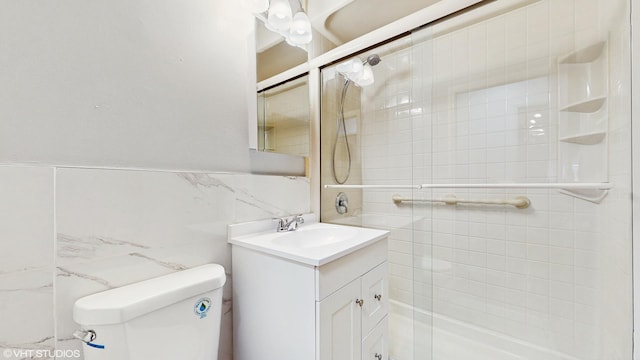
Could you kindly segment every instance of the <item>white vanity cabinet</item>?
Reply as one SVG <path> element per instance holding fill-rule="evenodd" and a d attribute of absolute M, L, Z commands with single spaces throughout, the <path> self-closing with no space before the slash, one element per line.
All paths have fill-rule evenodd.
<path fill-rule="evenodd" d="M 346 254 L 325 263 L 311 264 L 264 252 L 254 247 L 247 247 L 238 242 L 232 241 L 234 341 L 234 359 L 239 360 L 378 360 L 387 359 L 387 319 L 388 307 L 387 232 L 368 229 L 376 232 L 377 238 Z"/>

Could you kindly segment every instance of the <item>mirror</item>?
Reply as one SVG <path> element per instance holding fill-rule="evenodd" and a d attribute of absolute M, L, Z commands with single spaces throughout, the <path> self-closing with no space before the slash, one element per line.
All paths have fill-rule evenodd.
<path fill-rule="evenodd" d="M 308 75 L 303 76 L 264 90 L 258 93 L 258 151 L 273 152 L 308 157 L 310 148 L 310 113 L 309 94 Z"/>

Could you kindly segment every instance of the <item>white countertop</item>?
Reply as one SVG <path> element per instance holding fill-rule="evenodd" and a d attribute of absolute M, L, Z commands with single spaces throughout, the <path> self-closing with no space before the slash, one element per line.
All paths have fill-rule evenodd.
<path fill-rule="evenodd" d="M 243 247 L 314 266 L 321 266 L 364 247 L 383 239 L 388 235 L 388 231 L 373 229 L 314 222 L 316 216 L 305 216 L 306 223 L 300 225 L 297 231 L 283 232 L 276 232 L 276 227 L 274 222 L 270 220 L 240 224 L 230 225 L 228 241 L 233 245 Z M 266 226 L 271 230 L 265 230 Z"/>

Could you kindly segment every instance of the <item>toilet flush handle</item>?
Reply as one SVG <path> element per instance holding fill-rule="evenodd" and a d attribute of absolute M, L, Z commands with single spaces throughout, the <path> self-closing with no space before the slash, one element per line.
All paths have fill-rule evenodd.
<path fill-rule="evenodd" d="M 97 338 L 97 334 L 92 330 L 78 330 L 73 333 L 73 336 L 83 342 L 89 346 L 100 349 L 104 349 L 105 347 L 104 345 L 98 344 L 91 342 Z"/>

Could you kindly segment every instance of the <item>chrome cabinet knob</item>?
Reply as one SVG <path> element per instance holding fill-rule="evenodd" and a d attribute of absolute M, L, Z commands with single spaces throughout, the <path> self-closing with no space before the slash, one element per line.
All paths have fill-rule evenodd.
<path fill-rule="evenodd" d="M 364 300 L 362 299 L 356 299 L 355 303 L 356 301 L 356 305 L 357 304 L 361 307 L 363 306 L 364 302 Z"/>
<path fill-rule="evenodd" d="M 382 354 L 379 354 L 377 353 L 373 356 L 378 360 L 382 360 L 383 357 Z"/>
<path fill-rule="evenodd" d="M 377 301 L 381 301 L 382 297 L 382 296 L 381 294 L 378 294 L 374 295 L 374 297 Z"/>

